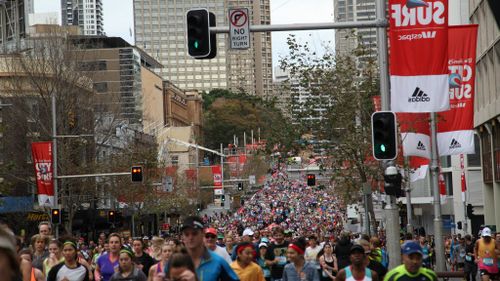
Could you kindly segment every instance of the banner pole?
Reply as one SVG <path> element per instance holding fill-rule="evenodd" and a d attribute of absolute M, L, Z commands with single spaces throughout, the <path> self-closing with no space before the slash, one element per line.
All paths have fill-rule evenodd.
<path fill-rule="evenodd" d="M 443 233 L 442 226 L 440 194 L 439 185 L 439 167 L 438 162 L 437 139 L 436 113 L 432 111 L 431 116 L 431 178 L 431 182 L 433 193 L 434 219 L 434 231 L 435 249 L 436 271 L 441 272 L 446 271 L 443 238 Z"/>
<path fill-rule="evenodd" d="M 59 207 L 58 200 L 58 163 L 57 158 L 58 160 L 57 147 L 57 131 L 56 124 L 57 126 L 56 117 L 56 97 L 54 92 L 51 96 L 52 121 L 52 144 L 53 166 L 53 176 L 54 198 L 54 205 L 57 209 Z M 55 225 L 55 237 L 58 238 L 59 236 L 59 225 Z"/>

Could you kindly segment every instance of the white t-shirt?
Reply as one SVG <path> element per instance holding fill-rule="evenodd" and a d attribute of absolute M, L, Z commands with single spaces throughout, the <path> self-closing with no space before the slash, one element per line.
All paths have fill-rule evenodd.
<path fill-rule="evenodd" d="M 216 249 L 212 252 L 214 252 L 221 257 L 229 264 L 233 263 L 232 262 L 232 260 L 230 256 L 227 252 L 225 248 L 218 246 L 216 246 Z"/>
<path fill-rule="evenodd" d="M 315 246 L 317 247 L 312 248 L 311 246 L 307 247 L 305 251 L 305 260 L 308 261 L 312 262 L 316 265 L 318 265 L 317 258 L 318 253 L 321 251 L 322 247 L 318 245 Z"/>

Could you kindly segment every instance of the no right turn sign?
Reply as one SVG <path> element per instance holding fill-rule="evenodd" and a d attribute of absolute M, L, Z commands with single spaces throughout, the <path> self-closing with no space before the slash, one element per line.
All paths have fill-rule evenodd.
<path fill-rule="evenodd" d="M 240 8 L 238 9 L 229 9 L 230 37 L 230 45 L 231 49 L 248 49 L 250 46 L 249 14 L 247 8 Z"/>

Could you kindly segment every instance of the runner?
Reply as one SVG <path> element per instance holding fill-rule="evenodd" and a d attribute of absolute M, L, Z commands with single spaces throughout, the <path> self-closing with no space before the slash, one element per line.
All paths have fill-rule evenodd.
<path fill-rule="evenodd" d="M 148 281 L 162 281 L 165 276 L 165 275 L 164 271 L 168 264 L 169 259 L 173 252 L 173 246 L 166 243 L 164 243 L 164 244 L 161 248 L 162 252 L 161 253 L 161 258 L 159 262 L 151 267 L 149 271 L 148 277 Z"/>
<path fill-rule="evenodd" d="M 135 266 L 142 270 L 147 277 L 149 273 L 149 269 L 155 264 L 155 260 L 148 254 L 143 251 L 147 248 L 144 242 L 141 238 L 134 238 L 132 242 L 134 255 L 135 256 L 134 260 Z"/>
<path fill-rule="evenodd" d="M 98 258 L 96 267 L 95 272 L 95 281 L 109 281 L 111 277 L 115 272 L 115 268 L 117 269 L 119 265 L 119 260 L 120 250 L 122 246 L 121 241 L 121 237 L 118 233 L 113 233 L 108 236 L 109 252 L 108 252 Z"/>
<path fill-rule="evenodd" d="M 497 252 L 498 248 L 495 241 L 493 240 L 490 228 L 486 227 L 481 231 L 482 238 L 477 241 L 475 247 L 474 251 L 481 277 L 482 281 L 487 281 L 494 277 L 498 273 L 497 256 Z"/>
<path fill-rule="evenodd" d="M 287 258 L 286 254 L 288 249 L 289 243 L 284 240 L 284 230 L 280 227 L 276 227 L 273 231 L 274 242 L 269 245 L 265 258 L 267 262 L 267 265 L 271 266 L 271 276 L 274 281 L 278 281 L 282 279 L 283 273 L 284 268 L 287 262 Z"/>
<path fill-rule="evenodd" d="M 78 262 L 78 254 L 77 245 L 73 238 L 65 238 L 63 245 L 63 250 L 64 262 L 56 265 L 50 270 L 46 281 L 64 281 L 68 280 L 73 281 L 88 281 L 90 276 L 88 268 Z"/>
<path fill-rule="evenodd" d="M 423 252 L 421 247 L 418 243 L 414 242 L 406 242 L 402 247 L 403 264 L 395 268 L 387 273 L 383 281 L 437 281 L 437 276 L 433 271 L 422 266 L 423 256 Z"/>
<path fill-rule="evenodd" d="M 48 251 L 49 249 L 49 257 L 46 258 L 43 263 L 43 272 L 45 276 L 48 276 L 48 274 L 51 268 L 56 265 L 62 262 L 64 262 L 64 258 L 62 252 L 63 244 L 58 240 L 52 240 L 49 244 Z"/>
<path fill-rule="evenodd" d="M 206 228 L 205 231 L 204 239 L 204 243 L 207 248 L 215 253 L 224 259 L 228 264 L 232 264 L 232 261 L 230 256 L 225 249 L 221 247 L 216 244 L 217 232 L 215 228 Z"/>
<path fill-rule="evenodd" d="M 323 248 L 318 255 L 321 257 L 319 257 L 319 261 L 321 268 L 321 273 L 320 277 L 321 281 L 330 281 L 335 280 L 335 277 L 338 271 L 338 267 L 337 260 L 333 252 L 333 247 L 331 243 L 330 242 L 326 242 L 323 247 Z"/>
<path fill-rule="evenodd" d="M 182 238 L 189 255 L 192 259 L 196 270 L 196 274 L 200 280 L 207 281 L 215 281 L 219 280 L 226 281 L 235 281 L 239 280 L 236 274 L 225 260 L 216 254 L 210 251 L 204 246 L 203 241 L 204 234 L 203 230 L 204 228 L 202 219 L 195 216 L 190 216 L 185 219 L 181 228 Z"/>
<path fill-rule="evenodd" d="M 290 263 L 286 264 L 284 268 L 282 281 L 299 281 L 303 280 L 312 281 L 319 281 L 319 276 L 316 264 L 305 260 L 304 255 L 305 254 L 306 242 L 304 238 L 299 238 L 294 241 L 288 245 L 287 257 Z"/>
<path fill-rule="evenodd" d="M 472 243 L 472 239 L 471 235 L 466 235 L 465 238 L 466 250 L 466 254 L 464 266 L 464 272 L 466 277 L 466 281 L 474 281 L 476 280 L 477 270 L 477 265 L 475 262 L 475 257 L 474 250 L 475 246 L 473 242 Z"/>
<path fill-rule="evenodd" d="M 236 246 L 237 260 L 231 263 L 231 267 L 239 277 L 240 281 L 265 281 L 264 274 L 260 266 L 253 262 L 256 253 L 255 252 L 253 243 L 247 242 L 243 242 Z"/>
<path fill-rule="evenodd" d="M 378 277 L 377 273 L 367 268 L 367 257 L 365 253 L 365 248 L 358 244 L 354 244 L 351 248 L 349 257 L 351 265 L 345 267 L 339 271 L 337 275 L 335 281 L 377 281 Z"/>
<path fill-rule="evenodd" d="M 134 253 L 128 248 L 123 247 L 120 251 L 119 258 L 119 266 L 118 271 L 114 273 L 110 279 L 110 281 L 147 281 L 147 277 L 140 268 L 135 267 L 133 261 L 135 258 Z"/>

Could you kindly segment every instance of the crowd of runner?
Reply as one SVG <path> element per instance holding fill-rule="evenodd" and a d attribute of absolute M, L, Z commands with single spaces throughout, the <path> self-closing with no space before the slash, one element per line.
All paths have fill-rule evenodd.
<path fill-rule="evenodd" d="M 257 193 L 235 214 L 220 214 L 210 217 L 191 216 L 184 219 L 178 233 L 165 237 L 124 237 L 117 233 L 101 233 L 95 242 L 70 236 L 54 237 L 50 223 L 44 222 L 39 224 L 38 233 L 28 241 L 23 241 L 20 236 L 15 236 L 6 225 L 0 227 L 0 281 L 83 281 L 87 280 L 108 281 L 123 280 L 136 281 L 213 281 L 217 280 L 232 281 L 379 281 L 437 281 L 436 274 L 432 271 L 434 254 L 432 237 L 408 235 L 401 238 L 402 264 L 389 271 L 390 258 L 385 249 L 383 236 L 354 235 L 342 229 L 343 220 L 342 203 L 322 189 L 305 185 L 304 181 L 289 179 L 280 167 L 276 167 L 265 187 Z M 488 228 L 483 228 L 479 240 L 470 235 L 449 237 L 445 241 L 445 250 L 450 270 L 463 270 L 467 281 L 475 281 L 478 273 L 483 281 L 497 278 L 500 265 L 500 233 L 495 234 Z"/>

